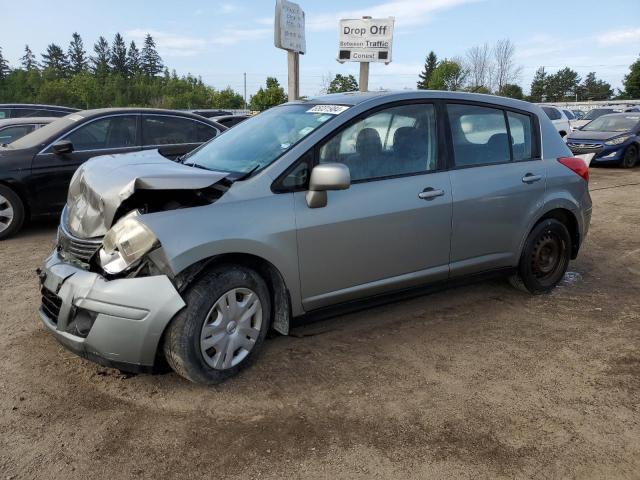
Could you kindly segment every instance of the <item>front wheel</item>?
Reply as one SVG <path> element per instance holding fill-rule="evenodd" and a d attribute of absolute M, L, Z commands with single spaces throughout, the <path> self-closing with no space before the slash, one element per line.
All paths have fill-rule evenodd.
<path fill-rule="evenodd" d="M 624 168 L 633 168 L 637 162 L 638 156 L 638 148 L 634 145 L 630 145 L 626 150 L 623 157 L 621 164 Z"/>
<path fill-rule="evenodd" d="M 0 240 L 7 238 L 19 231 L 25 219 L 25 211 L 24 206 L 19 196 L 12 190 L 4 185 L 0 185 Z"/>
<path fill-rule="evenodd" d="M 188 291 L 185 297 L 186 307 L 173 319 L 166 332 L 163 347 L 165 358 L 175 372 L 192 382 L 206 384 L 217 384 L 235 375 L 254 361 L 263 343 L 270 324 L 271 303 L 268 287 L 262 278 L 252 269 L 235 265 L 223 265 L 204 274 Z"/>
<path fill-rule="evenodd" d="M 541 222 L 533 228 L 526 240 L 519 264 L 517 273 L 510 278 L 512 285 L 533 294 L 540 294 L 547 293 L 554 289 L 563 278 L 569 264 L 571 248 L 571 238 L 565 225 L 556 219 L 548 219 Z"/>

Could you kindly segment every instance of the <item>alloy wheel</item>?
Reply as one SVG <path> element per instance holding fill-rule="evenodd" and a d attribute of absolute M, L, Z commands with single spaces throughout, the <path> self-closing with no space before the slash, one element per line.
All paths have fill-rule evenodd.
<path fill-rule="evenodd" d="M 4 196 L 0 195 L 0 232 L 2 232 L 9 228 L 14 218 L 14 211 L 12 206 L 10 202 Z"/>
<path fill-rule="evenodd" d="M 247 288 L 235 288 L 222 295 L 216 302 L 208 314 L 201 331 L 200 344 L 201 353 L 206 363 L 211 367 L 218 370 L 226 369 L 236 366 L 249 355 L 259 337 L 262 324 L 262 305 L 258 296 L 255 292 Z"/>

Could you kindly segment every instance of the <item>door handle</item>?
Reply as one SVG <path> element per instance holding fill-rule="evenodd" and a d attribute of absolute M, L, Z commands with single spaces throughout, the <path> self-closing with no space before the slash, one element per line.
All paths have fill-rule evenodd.
<path fill-rule="evenodd" d="M 538 181 L 542 179 L 542 175 L 536 175 L 529 173 L 528 173 L 523 177 L 522 178 L 522 182 L 525 183 L 530 184 Z"/>
<path fill-rule="evenodd" d="M 442 196 L 445 194 L 444 190 L 440 189 L 435 189 L 431 187 L 428 187 L 418 194 L 418 198 L 425 200 L 431 200 L 437 197 Z"/>

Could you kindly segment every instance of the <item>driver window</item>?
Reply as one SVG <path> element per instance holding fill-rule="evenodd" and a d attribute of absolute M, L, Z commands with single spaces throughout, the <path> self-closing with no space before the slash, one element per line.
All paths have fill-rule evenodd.
<path fill-rule="evenodd" d="M 366 180 L 432 171 L 437 168 L 436 148 L 437 144 L 435 109 L 433 104 L 415 104 L 398 106 L 376 112 L 343 130 L 322 145 L 319 158 L 320 163 L 338 162 L 347 165 L 350 169 L 352 181 Z"/>
<path fill-rule="evenodd" d="M 64 138 L 72 143 L 75 151 L 106 149 L 131 147 L 136 146 L 136 116 L 128 115 L 115 116 L 108 117 L 94 121 L 82 126 L 68 135 Z"/>

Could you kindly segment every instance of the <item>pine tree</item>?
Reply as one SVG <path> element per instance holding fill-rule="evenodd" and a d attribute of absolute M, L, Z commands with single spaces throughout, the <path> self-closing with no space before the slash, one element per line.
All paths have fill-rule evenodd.
<path fill-rule="evenodd" d="M 548 78 L 543 66 L 541 67 L 535 72 L 535 74 L 531 84 L 531 90 L 530 95 L 528 99 L 534 102 L 541 102 L 545 99 L 546 95 L 547 87 L 547 82 Z"/>
<path fill-rule="evenodd" d="M 0 46 L 0 80 L 2 80 L 8 75 L 10 71 L 9 66 L 7 61 L 4 57 L 2 53 L 2 49 Z"/>
<path fill-rule="evenodd" d="M 147 34 L 145 38 L 144 45 L 141 54 L 141 69 L 144 74 L 148 76 L 155 76 L 162 72 L 164 68 L 161 57 L 156 50 L 156 46 L 154 41 L 150 34 Z"/>
<path fill-rule="evenodd" d="M 623 84 L 625 88 L 623 95 L 627 98 L 632 99 L 636 99 L 640 98 L 640 57 L 629 67 L 630 72 L 624 77 Z"/>
<path fill-rule="evenodd" d="M 70 42 L 67 54 L 71 72 L 77 74 L 86 71 L 88 67 L 88 63 L 82 39 L 78 33 L 75 31 L 72 35 L 72 41 Z"/>
<path fill-rule="evenodd" d="M 102 36 L 100 36 L 97 43 L 94 46 L 94 51 L 95 55 L 90 59 L 93 65 L 92 69 L 96 75 L 102 77 L 107 75 L 110 70 L 110 62 L 111 54 L 109 45 L 106 39 Z"/>
<path fill-rule="evenodd" d="M 428 89 L 429 82 L 431 79 L 433 72 L 436 68 L 438 64 L 437 55 L 431 50 L 425 60 L 425 65 L 423 71 L 419 75 L 420 80 L 417 84 L 417 89 Z"/>
<path fill-rule="evenodd" d="M 130 75 L 134 76 L 140 73 L 140 53 L 134 41 L 133 40 L 130 44 L 127 54 L 127 69 Z"/>
<path fill-rule="evenodd" d="M 126 77 L 128 73 L 127 66 L 127 54 L 126 45 L 123 38 L 120 33 L 116 33 L 112 46 L 111 55 L 111 67 L 113 72 L 119 74 L 124 77 Z"/>
<path fill-rule="evenodd" d="M 331 81 L 327 90 L 327 93 L 336 93 L 356 91 L 359 89 L 358 83 L 354 76 L 350 75 L 344 76 L 340 74 L 337 74 L 332 81 Z"/>
<path fill-rule="evenodd" d="M 59 77 L 64 77 L 68 72 L 69 66 L 67 58 L 61 47 L 52 43 L 47 48 L 46 53 L 42 54 L 42 62 L 43 70 L 54 74 Z"/>
<path fill-rule="evenodd" d="M 33 70 L 38 69 L 38 64 L 35 56 L 29 46 L 25 44 L 25 53 L 23 57 L 21 57 L 21 63 L 24 70 L 29 71 Z"/>

